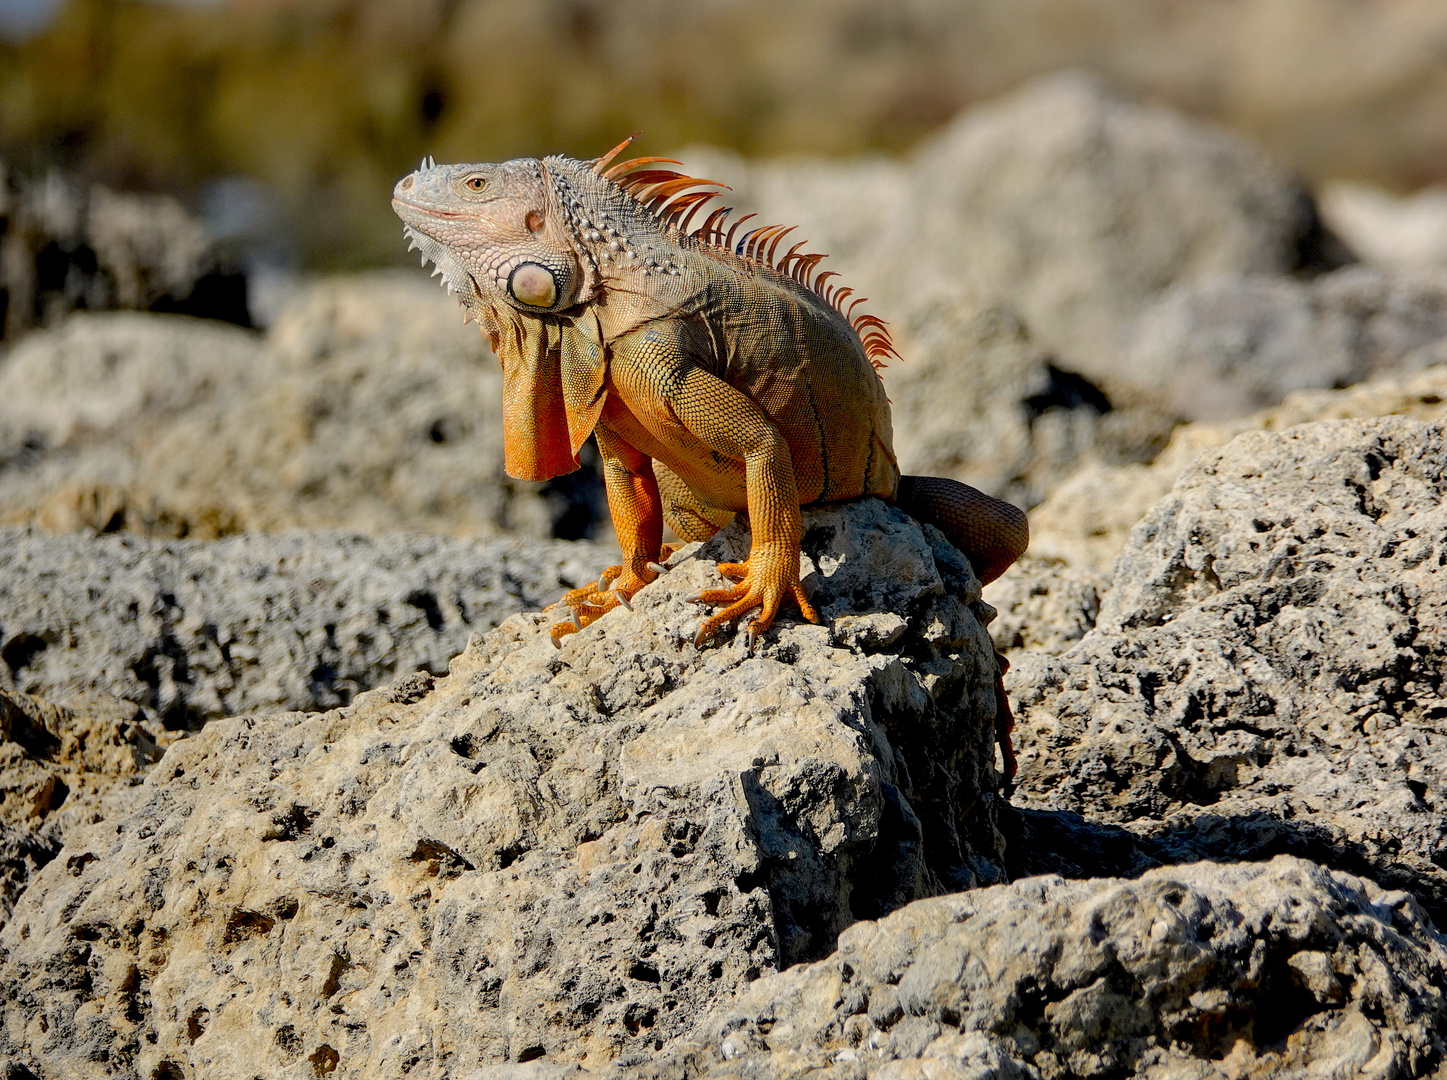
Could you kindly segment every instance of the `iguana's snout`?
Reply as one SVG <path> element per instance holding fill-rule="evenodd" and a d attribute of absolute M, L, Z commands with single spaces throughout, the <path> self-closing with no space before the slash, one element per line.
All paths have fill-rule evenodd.
<path fill-rule="evenodd" d="M 576 251 L 556 222 L 539 161 L 524 158 L 502 164 L 438 165 L 426 158 L 418 170 L 400 179 L 393 191 L 392 207 L 405 224 L 404 233 L 412 247 L 420 251 L 424 265 L 431 260 L 447 286 L 470 310 L 480 302 L 500 300 L 523 310 L 537 312 L 558 311 L 577 302 L 583 276 Z"/>

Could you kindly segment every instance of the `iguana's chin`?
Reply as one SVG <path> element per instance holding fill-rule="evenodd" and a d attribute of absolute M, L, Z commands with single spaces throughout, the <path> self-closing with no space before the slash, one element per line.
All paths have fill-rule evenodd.
<path fill-rule="evenodd" d="M 404 229 L 404 235 L 409 239 L 409 248 L 419 250 L 424 268 L 429 261 L 434 264 L 433 276 L 441 276 L 445 290 L 456 296 L 469 313 L 476 317 L 482 298 L 480 289 L 474 277 L 456 258 L 450 249 L 420 229 L 408 224 Z"/>

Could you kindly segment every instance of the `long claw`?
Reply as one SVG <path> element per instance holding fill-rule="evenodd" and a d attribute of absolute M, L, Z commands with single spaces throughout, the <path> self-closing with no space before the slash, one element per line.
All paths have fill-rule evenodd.
<path fill-rule="evenodd" d="M 667 572 L 669 568 L 666 566 L 656 562 L 647 562 L 645 567 L 656 574 L 661 575 Z"/>
<path fill-rule="evenodd" d="M 631 612 L 634 610 L 630 600 L 620 591 L 615 591 L 610 593 L 618 602 L 622 607 Z"/>

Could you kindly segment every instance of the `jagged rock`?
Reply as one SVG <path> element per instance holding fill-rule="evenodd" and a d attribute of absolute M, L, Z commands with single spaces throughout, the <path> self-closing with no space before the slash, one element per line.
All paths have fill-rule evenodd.
<path fill-rule="evenodd" d="M 919 153 L 914 163 L 921 212 L 911 276 L 898 282 L 966 280 L 985 294 L 1007 297 L 1046 345 L 1059 351 L 1067 367 L 1106 385 L 1129 381 L 1118 352 L 1119 338 L 1146 302 L 1170 285 L 1224 274 L 1277 274 L 1329 266 L 1340 257 L 1323 234 L 1309 194 L 1256 150 L 1230 134 L 1119 96 L 1093 78 L 1074 74 L 1045 79 L 991 106 L 966 112 Z"/>
<path fill-rule="evenodd" d="M 1391 372 L 1427 365 L 1436 357 L 1431 347 L 1447 337 L 1447 277 L 1391 278 L 1376 270 L 1353 266 L 1307 283 L 1283 277 L 1225 277 L 1171 288 L 1142 315 L 1127 346 L 1121 376 L 1133 380 L 1143 393 L 1155 393 L 1174 413 L 1191 420 L 1228 420 L 1277 403 L 1291 390 L 1342 387 Z"/>
<path fill-rule="evenodd" d="M 1109 587 L 1109 578 L 1089 568 L 1071 567 L 1057 560 L 1042 559 L 1026 554 L 986 588 L 985 599 L 1000 613 L 990 629 L 997 648 L 1009 657 L 1022 650 L 1055 654 L 1062 653 L 1077 643 L 1095 626 L 1102 598 Z"/>
<path fill-rule="evenodd" d="M 1090 382 L 1058 367 L 1011 309 L 1001 304 L 984 305 L 966 299 L 923 306 L 896 327 L 904 358 L 882 372 L 891 401 L 896 454 L 906 473 L 954 478 L 1026 507 L 1039 502 L 1084 460 L 1116 463 L 1149 460 L 1164 444 L 1176 420 L 1174 415 L 1151 406 L 1145 398 L 1112 400 Z"/>
<path fill-rule="evenodd" d="M 216 541 L 162 541 L 133 536 L 48 535 L 32 529 L 0 529 L 0 686 L 64 702 L 80 694 L 100 693 L 129 702 L 131 711 L 174 728 L 195 727 L 212 719 L 256 711 L 327 709 L 418 668 L 440 673 L 473 631 L 488 629 L 516 611 L 553 602 L 564 590 L 595 579 L 608 557 L 590 545 L 502 540 L 463 540 L 395 534 L 374 538 L 334 533 L 253 534 Z"/>
<path fill-rule="evenodd" d="M 32 334 L 0 363 L 0 520 L 34 522 L 56 529 L 131 530 L 159 535 L 212 537 L 236 532 L 290 528 L 348 528 L 376 534 L 404 529 L 470 535 L 518 532 L 539 537 L 581 538 L 592 534 L 602 515 L 601 483 L 591 467 L 544 485 L 513 481 L 502 472 L 500 369 L 474 327 L 464 327 L 455 304 L 421 275 L 381 274 L 321 282 L 308 288 L 281 312 L 266 338 L 195 320 L 133 314 L 77 316 L 55 330 Z"/>
<path fill-rule="evenodd" d="M 1215 424 L 1198 422 L 1177 427 L 1167 447 L 1148 465 L 1139 463 L 1108 465 L 1098 461 L 1084 463 L 1031 512 L 1031 552 L 1042 559 L 1062 561 L 1075 570 L 1109 575 L 1133 528 L 1204 451 L 1224 445 L 1243 432 L 1255 430 L 1282 431 L 1294 425 L 1320 420 L 1402 415 L 1425 419 L 1442 417 L 1447 396 L 1447 357 L 1439 348 L 1435 366 L 1419 373 L 1385 376 L 1342 390 L 1304 390 L 1289 394 L 1282 404 L 1245 418 Z"/>
<path fill-rule="evenodd" d="M 179 312 L 249 325 L 245 277 L 222 259 L 205 227 L 169 196 L 118 193 L 99 185 L 87 187 L 56 171 L 38 179 L 17 176 L 0 161 L 0 338 L 12 339 L 28 328 L 54 323 L 70 311 L 122 308 Z"/>
<path fill-rule="evenodd" d="M 0 688 L 0 925 L 7 919 L 14 902 L 30 878 L 59 851 L 68 831 L 129 809 L 143 776 L 177 735 L 142 717 L 136 706 L 94 693 L 74 700 L 68 707 Z"/>
<path fill-rule="evenodd" d="M 719 580 L 711 560 L 745 553 L 748 533 L 737 524 L 597 623 L 552 647 L 547 616 L 518 616 L 472 641 L 443 680 L 420 674 L 333 712 L 220 720 L 172 747 L 147 779 L 135 811 L 77 834 L 27 890 L 0 938 L 0 1054 L 48 1079 L 104 1058 L 113 1077 L 291 1075 L 458 1077 L 489 1062 L 638 1060 L 693 1026 L 702 1011 L 783 964 L 825 956 L 850 921 L 882 915 L 917 897 L 1001 880 L 993 735 L 993 659 L 975 578 L 940 536 L 873 500 L 805 514 L 806 581 L 827 625 L 781 620 L 750 656 L 742 632 L 699 652 L 690 642 L 703 614 L 685 597 Z"/>
<path fill-rule="evenodd" d="M 1153 871 L 1134 881 L 1033 878 L 1005 886 L 917 902 L 877 922 L 858 923 L 842 935 L 835 955 L 759 980 L 696 1029 L 686 1046 L 646 1065 L 613 1073 L 620 1080 L 673 1076 L 906 1080 L 1134 1076 L 1156 1078 L 1311 1076 L 1338 1078 L 1432 1076 L 1447 1052 L 1447 943 L 1410 896 L 1288 856 L 1260 865 L 1201 864 Z"/>
<path fill-rule="evenodd" d="M 1415 893 L 1435 916 L 1446 916 L 1447 786 L 1447 699 L 1443 693 L 1447 513 L 1443 509 L 1447 427 L 1396 417 L 1369 421 L 1325 421 L 1276 433 L 1250 432 L 1202 456 L 1132 534 L 1092 631 L 1061 657 L 1022 655 L 1006 681 L 1018 706 L 1019 804 L 1032 809 L 1069 811 L 1129 828 L 1158 862 L 1295 852 Z"/>

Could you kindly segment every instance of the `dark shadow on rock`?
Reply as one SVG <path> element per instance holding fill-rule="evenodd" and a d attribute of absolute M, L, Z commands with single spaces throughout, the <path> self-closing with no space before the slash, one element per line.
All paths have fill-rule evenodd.
<path fill-rule="evenodd" d="M 1439 926 L 1447 924 L 1447 874 L 1434 866 L 1415 867 L 1404 860 L 1387 858 L 1323 822 L 1307 820 L 1285 820 L 1267 811 L 1235 815 L 1202 814 L 1187 821 L 1177 821 L 1146 836 L 1118 826 L 1092 822 L 1073 812 L 1035 810 L 1009 807 L 1001 814 L 1001 827 L 1007 838 L 1006 865 L 1011 880 L 1050 873 L 1073 880 L 1094 877 L 1136 877 L 1155 867 L 1207 861 L 1228 862 L 1263 862 L 1280 855 L 1291 855 L 1372 880 L 1383 887 L 1410 892 Z"/>

